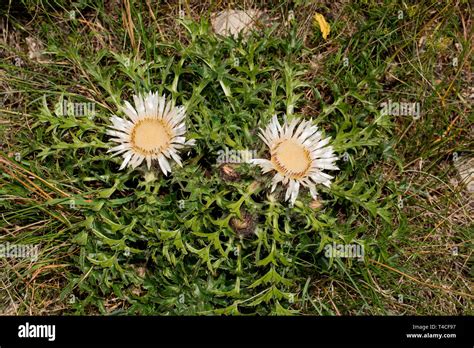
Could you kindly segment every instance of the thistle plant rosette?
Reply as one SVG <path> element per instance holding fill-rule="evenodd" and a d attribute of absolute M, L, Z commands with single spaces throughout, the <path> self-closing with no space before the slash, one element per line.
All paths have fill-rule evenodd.
<path fill-rule="evenodd" d="M 127 100 L 121 109 L 129 119 L 123 118 L 113 115 L 110 119 L 113 124 L 106 133 L 114 138 L 109 139 L 119 144 L 108 151 L 116 155 L 122 154 L 123 161 L 119 171 L 130 165 L 134 170 L 145 161 L 149 170 L 153 159 L 157 161 L 162 172 L 166 175 L 171 172 L 170 159 L 174 160 L 178 165 L 182 166 L 179 150 L 185 147 L 194 145 L 195 141 L 191 140 L 186 141 L 185 134 L 187 129 L 184 121 L 186 114 L 184 106 L 176 106 L 163 95 L 159 96 L 157 92 L 133 96 L 135 108 Z"/>
<path fill-rule="evenodd" d="M 322 138 L 322 132 L 318 131 L 318 127 L 312 124 L 312 120 L 306 121 L 294 117 L 288 124 L 286 117 L 282 126 L 280 124 L 275 114 L 266 129 L 260 129 L 259 136 L 270 149 L 270 159 L 254 159 L 250 161 L 260 166 L 264 174 L 273 171 L 277 171 L 272 180 L 271 193 L 275 190 L 277 185 L 281 183 L 287 187 L 285 201 L 289 200 L 291 204 L 295 202 L 301 186 L 308 188 L 313 199 L 317 198 L 316 184 L 321 184 L 330 188 L 332 176 L 323 172 L 323 170 L 339 170 L 335 163 L 338 159 L 329 143 L 332 137 Z"/>

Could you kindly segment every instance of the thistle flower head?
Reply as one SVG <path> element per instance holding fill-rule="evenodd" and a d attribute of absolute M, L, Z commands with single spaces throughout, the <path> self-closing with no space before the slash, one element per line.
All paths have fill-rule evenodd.
<path fill-rule="evenodd" d="M 126 101 L 122 111 L 129 119 L 119 117 L 114 115 L 110 119 L 113 124 L 107 132 L 118 145 L 108 150 L 115 155 L 122 154 L 123 160 L 120 170 L 128 166 L 135 169 L 145 160 L 149 170 L 153 161 L 157 161 L 162 171 L 166 175 L 171 171 L 170 160 L 174 160 L 178 165 L 182 166 L 179 150 L 186 146 L 194 145 L 194 140 L 185 141 L 186 126 L 184 121 L 185 115 L 185 110 L 184 106 L 175 107 L 168 101 L 164 95 L 160 96 L 156 93 L 150 92 L 142 96 L 133 95 L 135 107 Z"/>
<path fill-rule="evenodd" d="M 338 159 L 334 154 L 332 146 L 328 146 L 331 137 L 323 139 L 322 134 L 312 122 L 295 118 L 290 122 L 285 122 L 281 126 L 275 114 L 268 126 L 260 132 L 259 136 L 269 148 L 271 159 L 253 159 L 252 163 L 259 165 L 264 173 L 272 171 L 276 172 L 273 178 L 272 193 L 280 182 L 287 187 L 285 199 L 293 204 L 296 200 L 301 186 L 308 187 L 313 198 L 317 198 L 316 184 L 322 184 L 330 188 L 332 176 L 323 172 L 324 169 L 335 170 L 339 169 L 334 163 Z"/>

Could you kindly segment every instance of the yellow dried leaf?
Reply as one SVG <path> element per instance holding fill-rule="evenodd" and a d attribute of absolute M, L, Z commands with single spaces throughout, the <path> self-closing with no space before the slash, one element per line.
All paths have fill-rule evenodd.
<path fill-rule="evenodd" d="M 318 13 L 317 12 L 314 16 L 314 19 L 317 24 L 318 24 L 322 34 L 323 38 L 326 39 L 330 32 L 330 26 L 325 19 L 324 16 Z"/>

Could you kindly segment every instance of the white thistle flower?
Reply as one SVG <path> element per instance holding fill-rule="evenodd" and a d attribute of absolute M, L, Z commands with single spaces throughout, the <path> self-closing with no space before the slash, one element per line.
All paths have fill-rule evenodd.
<path fill-rule="evenodd" d="M 178 165 L 182 166 L 181 158 L 178 154 L 179 150 L 186 146 L 194 145 L 194 140 L 186 141 L 184 134 L 186 133 L 185 116 L 185 106 L 174 107 L 171 101 L 167 101 L 164 95 L 160 96 L 156 93 L 151 92 L 142 96 L 133 95 L 135 108 L 127 100 L 121 109 L 129 119 L 118 117 L 114 115 L 110 119 L 113 124 L 106 133 L 114 138 L 110 139 L 119 144 L 108 151 L 116 155 L 121 154 L 124 159 L 119 171 L 130 165 L 135 170 L 145 159 L 149 170 L 152 160 L 157 160 L 161 169 L 166 176 L 171 170 L 169 159 L 174 160 Z"/>
<path fill-rule="evenodd" d="M 272 180 L 272 193 L 280 182 L 288 187 L 284 199 L 294 205 L 301 186 L 308 187 L 313 198 L 317 198 L 316 184 L 321 184 L 330 187 L 332 177 L 321 170 L 325 169 L 334 170 L 340 170 L 334 163 L 338 158 L 334 154 L 332 146 L 327 146 L 331 137 L 322 139 L 322 134 L 315 125 L 311 125 L 313 120 L 307 121 L 295 118 L 289 123 L 285 121 L 282 127 L 275 114 L 265 130 L 261 129 L 259 136 L 270 149 L 271 160 L 263 159 L 254 159 L 250 161 L 260 166 L 263 173 L 277 171 Z"/>

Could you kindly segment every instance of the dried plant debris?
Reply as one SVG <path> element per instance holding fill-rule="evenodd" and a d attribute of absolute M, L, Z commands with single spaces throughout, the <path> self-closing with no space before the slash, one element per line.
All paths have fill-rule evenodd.
<path fill-rule="evenodd" d="M 234 166 L 230 164 L 224 164 L 219 167 L 219 172 L 221 177 L 224 181 L 228 181 L 232 182 L 237 181 L 240 179 L 240 175 L 236 170 L 235 166 Z"/>
<path fill-rule="evenodd" d="M 256 227 L 256 219 L 253 215 L 248 212 L 243 210 L 241 213 L 241 218 L 235 217 L 231 218 L 230 225 L 236 234 L 240 237 L 248 237 L 255 233 Z"/>

